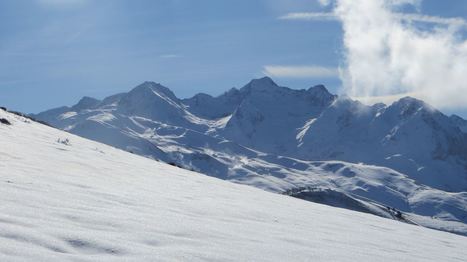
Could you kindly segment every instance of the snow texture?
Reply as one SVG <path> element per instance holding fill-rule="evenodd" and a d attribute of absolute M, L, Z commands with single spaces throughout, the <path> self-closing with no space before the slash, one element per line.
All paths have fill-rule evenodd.
<path fill-rule="evenodd" d="M 75 134 L 141 155 L 200 172 L 211 176 L 258 187 L 273 192 L 282 193 L 297 189 L 315 189 L 319 192 L 336 192 L 344 195 L 359 201 L 378 209 L 378 214 L 385 217 L 392 217 L 391 212 L 381 213 L 379 207 L 384 206 L 396 209 L 413 218 L 417 224 L 467 235 L 467 133 L 463 132 L 466 121 L 458 117 L 448 117 L 420 100 L 406 97 L 390 105 L 379 104 L 367 106 L 351 99 L 330 94 L 322 84 L 305 90 L 295 90 L 279 86 L 268 77 L 254 80 L 238 90 L 234 88 L 218 97 L 201 94 L 189 99 L 179 100 L 168 88 L 153 82 L 145 82 L 129 92 L 112 96 L 101 100 L 83 98 L 77 105 L 50 110 L 34 116 L 55 126 Z"/>
<path fill-rule="evenodd" d="M 0 110 L 0 117 L 8 120 L 12 125 L 0 125 L 0 171 L 1 177 L 0 212 L 0 261 L 271 261 L 464 261 L 467 257 L 467 242 L 465 237 L 398 222 L 363 213 L 317 204 L 209 177 L 132 154 L 58 130 Z"/>

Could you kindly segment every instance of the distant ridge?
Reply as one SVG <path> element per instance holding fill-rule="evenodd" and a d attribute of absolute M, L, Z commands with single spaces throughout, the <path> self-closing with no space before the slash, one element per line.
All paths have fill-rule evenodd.
<path fill-rule="evenodd" d="M 89 98 L 82 99 L 76 106 L 56 108 L 33 116 L 38 119 L 45 121 L 58 128 L 138 154 L 163 161 L 212 176 L 282 193 L 295 188 L 326 188 L 332 191 L 338 190 L 350 196 L 370 199 L 408 213 L 437 219 L 443 223 L 458 222 L 467 223 L 467 146 L 466 121 L 456 116 L 449 117 L 421 100 L 405 97 L 389 105 L 379 104 L 368 106 L 347 97 L 340 97 L 331 93 L 322 85 L 313 86 L 307 89 L 297 90 L 279 86 L 269 77 L 252 80 L 240 88 L 234 88 L 216 97 L 201 93 L 187 99 L 179 99 L 166 86 L 153 82 L 145 82 L 128 92 L 107 97 L 101 101 Z M 438 229 L 434 222 L 425 223 Z"/>

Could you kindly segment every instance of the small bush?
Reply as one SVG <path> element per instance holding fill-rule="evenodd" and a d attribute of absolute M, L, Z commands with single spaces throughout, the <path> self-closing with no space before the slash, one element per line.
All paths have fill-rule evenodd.
<path fill-rule="evenodd" d="M 57 143 L 60 143 L 66 145 L 70 145 L 70 142 L 68 138 L 64 139 L 62 139 L 58 138 Z"/>
<path fill-rule="evenodd" d="M 14 111 L 6 111 L 8 112 L 30 120 L 47 126 L 52 127 L 54 126 L 52 126 L 46 122 L 39 120 L 38 120 L 31 116 L 24 114 L 20 112 Z"/>
<path fill-rule="evenodd" d="M 8 120 L 4 118 L 0 118 L 0 123 L 7 125 L 11 125 L 11 124 Z"/>
<path fill-rule="evenodd" d="M 166 163 L 169 164 L 169 165 L 183 169 L 185 169 L 183 166 L 178 164 L 174 162 L 170 162 Z"/>

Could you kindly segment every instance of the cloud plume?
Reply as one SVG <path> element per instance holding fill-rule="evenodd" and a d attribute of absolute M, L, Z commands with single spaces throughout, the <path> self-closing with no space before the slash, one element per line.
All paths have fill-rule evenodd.
<path fill-rule="evenodd" d="M 425 100 L 440 108 L 467 108 L 467 41 L 462 38 L 459 30 L 465 27 L 465 21 L 458 18 L 443 18 L 426 16 L 421 14 L 402 14 L 396 11 L 398 6 L 406 4 L 418 4 L 416 0 L 336 0 L 334 13 L 342 23 L 344 34 L 344 58 L 341 77 L 346 91 L 350 96 L 359 97 L 392 96 L 400 94 L 410 94 Z M 418 26 L 417 22 L 432 23 L 429 29 Z"/>

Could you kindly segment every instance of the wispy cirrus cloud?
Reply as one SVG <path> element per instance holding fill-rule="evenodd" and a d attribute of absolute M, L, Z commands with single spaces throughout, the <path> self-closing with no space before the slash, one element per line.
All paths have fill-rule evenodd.
<path fill-rule="evenodd" d="M 416 13 L 393 13 L 395 19 L 398 19 L 403 21 L 414 22 L 430 23 L 435 24 L 453 26 L 467 26 L 467 22 L 462 18 L 456 17 L 450 18 L 445 17 L 433 16 Z"/>
<path fill-rule="evenodd" d="M 163 54 L 158 57 L 165 59 L 171 59 L 180 58 L 184 57 L 180 54 Z"/>
<path fill-rule="evenodd" d="M 36 0 L 38 3 L 44 6 L 51 7 L 66 8 L 70 7 L 74 7 L 79 6 L 84 4 L 89 0 Z"/>
<path fill-rule="evenodd" d="M 437 24 L 441 25 L 454 26 L 460 27 L 465 26 L 467 27 L 467 21 L 462 18 L 456 17 L 449 18 L 437 16 L 432 16 L 416 13 L 393 13 L 394 18 L 406 22 L 415 22 Z M 315 21 L 340 21 L 339 16 L 333 12 L 294 12 L 292 13 L 288 13 L 284 15 L 279 17 L 279 19 L 284 20 L 292 20 Z"/>
<path fill-rule="evenodd" d="M 327 12 L 292 12 L 294 13 L 289 13 L 279 17 L 279 19 L 284 20 L 309 20 L 328 21 L 338 21 L 338 17 L 333 13 Z"/>
<path fill-rule="evenodd" d="M 284 78 L 327 78 L 338 77 L 339 73 L 337 68 L 330 67 L 326 67 L 314 65 L 308 66 L 297 66 L 275 65 L 268 65 L 264 66 L 263 73 L 270 76 Z"/>

